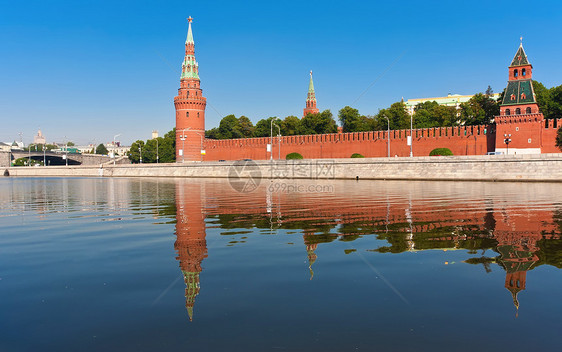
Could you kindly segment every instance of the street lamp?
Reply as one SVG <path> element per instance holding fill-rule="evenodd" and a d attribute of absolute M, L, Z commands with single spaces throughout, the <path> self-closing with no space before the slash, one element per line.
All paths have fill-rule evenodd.
<path fill-rule="evenodd" d="M 120 133 L 116 135 L 114 135 L 113 140 L 113 163 L 115 166 L 115 156 L 116 142 L 116 138 L 120 136 L 122 134 Z"/>
<path fill-rule="evenodd" d="M 184 157 L 185 139 L 184 130 L 182 130 L 180 135 L 180 139 L 182 142 L 182 150 L 181 148 L 180 153 L 182 157 L 182 163 L 184 163 Z"/>
<path fill-rule="evenodd" d="M 387 142 L 388 156 L 390 159 L 390 125 L 389 118 L 386 116 L 384 116 L 387 120 L 388 125 L 387 130 Z"/>
<path fill-rule="evenodd" d="M 281 157 L 281 133 L 280 128 L 276 123 L 275 125 L 278 129 L 278 158 L 280 161 Z"/>
<path fill-rule="evenodd" d="M 412 151 L 413 137 L 412 133 L 413 131 L 413 114 L 411 114 L 410 117 L 411 122 L 410 129 L 410 157 L 413 157 L 413 149 Z"/>
<path fill-rule="evenodd" d="M 504 134 L 504 143 L 505 143 L 507 148 L 506 153 L 506 155 L 509 154 L 509 144 L 511 141 L 511 134 Z"/>
<path fill-rule="evenodd" d="M 270 124 L 270 149 L 271 147 L 270 154 L 270 158 L 271 162 L 273 159 L 273 155 L 272 157 L 273 151 L 273 119 L 272 117 Z"/>
<path fill-rule="evenodd" d="M 156 138 L 156 142 L 157 146 L 156 144 L 157 150 L 156 161 L 157 165 L 159 163 L 159 159 L 158 146 L 158 138 Z"/>
<path fill-rule="evenodd" d="M 187 128 L 182 130 L 182 135 L 180 135 L 180 140 L 182 140 L 182 162 L 184 162 L 184 142 L 187 137 L 185 134 L 185 132 L 191 130 L 191 127 Z M 201 163 L 203 160 L 203 153 L 204 151 L 203 146 L 203 142 L 204 134 L 201 134 L 200 132 L 193 130 L 191 131 L 193 132 L 200 136 L 201 141 L 200 150 L 200 154 L 201 154 L 200 159 Z"/>
<path fill-rule="evenodd" d="M 142 151 L 140 143 L 139 146 L 139 163 L 142 164 Z"/>

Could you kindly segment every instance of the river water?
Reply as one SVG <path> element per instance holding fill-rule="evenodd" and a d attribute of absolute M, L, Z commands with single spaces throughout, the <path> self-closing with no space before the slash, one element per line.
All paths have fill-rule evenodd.
<path fill-rule="evenodd" d="M 545 183 L 495 183 L 313 180 L 277 182 L 263 181 L 254 189 L 234 187 L 226 180 L 75 178 L 0 178 L 0 351 L 159 351 L 178 350 L 201 351 L 438 351 L 559 350 L 562 313 L 562 185 Z"/>

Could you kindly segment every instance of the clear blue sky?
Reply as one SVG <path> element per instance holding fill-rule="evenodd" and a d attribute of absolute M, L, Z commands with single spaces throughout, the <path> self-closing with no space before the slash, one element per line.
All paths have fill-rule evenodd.
<path fill-rule="evenodd" d="M 194 17 L 193 28 L 203 93 L 207 97 L 206 128 L 213 128 L 226 114 L 245 115 L 254 121 L 271 116 L 302 115 L 308 86 L 308 71 L 313 70 L 319 110 L 330 109 L 335 115 L 343 106 L 352 105 L 363 114 L 371 115 L 401 99 L 442 96 L 448 93 L 469 94 L 484 91 L 489 84 L 498 93 L 506 86 L 508 66 L 523 35 L 525 49 L 534 67 L 534 77 L 549 87 L 562 84 L 562 28 L 562 4 L 558 1 L 531 2 L 527 1 L 393 1 L 217 1 L 11 1 L 3 0 L 0 4 L 0 141 L 18 140 L 21 131 L 27 144 L 40 127 L 49 141 L 62 142 L 65 137 L 80 144 L 110 142 L 115 134 L 122 133 L 120 140 L 126 144 L 138 139 L 148 139 L 154 128 L 163 134 L 175 126 L 173 98 L 177 91 L 187 28 L 186 16 Z"/>

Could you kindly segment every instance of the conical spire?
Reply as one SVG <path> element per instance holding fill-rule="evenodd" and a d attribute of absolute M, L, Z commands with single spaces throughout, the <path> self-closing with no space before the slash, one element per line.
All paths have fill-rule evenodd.
<path fill-rule="evenodd" d="M 193 20 L 192 17 L 187 18 L 189 24 L 187 38 L 185 44 L 185 54 L 184 61 L 182 64 L 182 68 L 181 79 L 195 79 L 199 80 L 198 71 L 198 64 L 195 59 L 194 48 L 194 43 L 192 31 L 191 24 Z"/>
<path fill-rule="evenodd" d="M 308 93 L 307 92 L 306 106 L 304 110 L 303 111 L 303 117 L 307 115 L 308 114 L 315 114 L 319 112 L 319 111 L 316 107 L 316 101 L 314 87 L 312 75 L 312 71 L 310 71 L 310 77 Z"/>
<path fill-rule="evenodd" d="M 314 88 L 312 75 L 312 71 L 310 71 L 310 76 L 309 87 L 308 91 L 309 95 L 312 94 L 314 94 Z"/>
<path fill-rule="evenodd" d="M 194 42 L 192 32 L 191 24 L 193 20 L 191 16 L 187 18 L 189 24 L 188 27 L 188 32 L 186 42 L 186 44 L 194 44 Z"/>
<path fill-rule="evenodd" d="M 528 65 L 530 64 L 528 60 L 527 56 L 523 47 L 522 42 L 521 42 L 519 47 L 514 57 L 510 66 L 511 67 L 519 66 Z"/>

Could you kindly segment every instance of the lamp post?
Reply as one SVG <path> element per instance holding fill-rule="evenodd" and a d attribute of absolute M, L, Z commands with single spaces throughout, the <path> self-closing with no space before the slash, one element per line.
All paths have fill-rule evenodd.
<path fill-rule="evenodd" d="M 140 143 L 139 146 L 139 163 L 142 164 L 142 149 Z"/>
<path fill-rule="evenodd" d="M 504 134 L 504 142 L 506 145 L 507 150 L 506 151 L 506 155 L 509 154 L 509 144 L 511 141 L 511 134 Z"/>
<path fill-rule="evenodd" d="M 276 123 L 275 125 L 278 129 L 278 160 L 282 159 L 281 158 L 281 133 L 280 128 Z"/>
<path fill-rule="evenodd" d="M 122 134 L 120 133 L 116 135 L 114 135 L 113 140 L 113 163 L 115 166 L 115 156 L 116 142 L 116 138 L 120 136 Z"/>
<path fill-rule="evenodd" d="M 44 165 L 42 166 L 47 166 L 46 159 L 46 144 L 43 145 L 44 159 Z"/>
<path fill-rule="evenodd" d="M 184 153 L 185 155 L 184 146 L 184 141 L 185 141 L 187 137 L 185 134 L 185 132 L 191 130 L 190 126 L 189 128 L 183 129 L 182 131 L 182 135 L 180 135 L 180 140 L 182 140 L 182 162 L 184 162 Z M 204 135 L 197 131 L 193 130 L 191 131 L 193 132 L 200 136 L 201 141 L 200 150 L 200 155 L 201 153 L 200 160 L 202 163 L 203 159 L 203 141 Z"/>
<path fill-rule="evenodd" d="M 156 161 L 157 165 L 159 163 L 159 159 L 158 146 L 158 138 L 156 138 L 156 144 L 157 150 L 156 155 L 157 153 L 156 157 Z"/>
<path fill-rule="evenodd" d="M 273 152 L 273 118 L 271 119 L 270 128 L 270 144 L 271 148 L 270 153 L 270 159 L 272 162 L 273 158 L 272 156 Z"/>
<path fill-rule="evenodd" d="M 413 142 L 413 134 L 412 136 L 413 128 L 413 115 L 410 115 L 411 124 L 410 127 L 410 157 L 413 157 L 413 152 L 412 148 Z"/>
<path fill-rule="evenodd" d="M 384 116 L 387 120 L 388 125 L 387 130 L 387 142 L 388 156 L 390 159 L 390 125 L 389 118 L 386 116 Z"/>
<path fill-rule="evenodd" d="M 184 163 L 184 157 L 185 139 L 184 130 L 182 130 L 180 135 L 180 139 L 182 142 L 182 149 L 180 150 L 181 152 L 182 159 L 182 163 Z"/>

